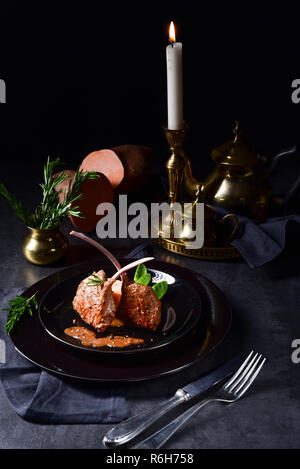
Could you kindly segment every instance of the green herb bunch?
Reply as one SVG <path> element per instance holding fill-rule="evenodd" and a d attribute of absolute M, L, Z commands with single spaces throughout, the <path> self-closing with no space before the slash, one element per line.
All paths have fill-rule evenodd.
<path fill-rule="evenodd" d="M 79 207 L 76 203 L 82 198 L 81 187 L 82 183 L 88 179 L 96 179 L 98 176 L 96 172 L 85 172 L 77 170 L 73 179 L 69 184 L 68 188 L 65 192 L 63 201 L 59 201 L 59 195 L 62 191 L 56 190 L 57 186 L 68 178 L 67 172 L 63 171 L 54 177 L 53 174 L 54 168 L 60 164 L 60 158 L 58 157 L 51 161 L 49 157 L 44 167 L 44 181 L 40 186 L 42 189 L 42 201 L 35 209 L 33 214 L 27 211 L 23 205 L 14 195 L 10 194 L 4 184 L 0 181 L 0 194 L 6 198 L 17 215 L 28 227 L 39 229 L 51 229 L 59 225 L 66 216 L 71 215 L 82 218 Z"/>
<path fill-rule="evenodd" d="M 36 297 L 36 293 L 29 298 L 19 295 L 16 298 L 9 301 L 9 308 L 3 308 L 3 311 L 8 311 L 7 322 L 5 326 L 5 330 L 9 335 L 12 331 L 19 323 L 23 317 L 28 316 L 32 316 L 34 311 L 37 309 L 38 305 Z"/>

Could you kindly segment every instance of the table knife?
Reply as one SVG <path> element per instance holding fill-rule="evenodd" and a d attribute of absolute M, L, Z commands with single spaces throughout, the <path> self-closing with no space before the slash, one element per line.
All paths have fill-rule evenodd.
<path fill-rule="evenodd" d="M 165 401 L 154 407 L 124 421 L 109 430 L 102 440 L 105 447 L 116 447 L 124 444 L 130 441 L 155 422 L 173 408 L 182 403 L 194 398 L 215 385 L 236 371 L 243 361 L 243 357 L 235 357 L 211 372 L 187 385 L 181 389 L 178 389 L 174 395 L 169 400 Z"/>

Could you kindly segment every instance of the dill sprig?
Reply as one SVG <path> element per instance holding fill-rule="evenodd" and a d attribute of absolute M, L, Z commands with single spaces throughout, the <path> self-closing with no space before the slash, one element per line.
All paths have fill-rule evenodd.
<path fill-rule="evenodd" d="M 17 200 L 15 196 L 9 193 L 3 183 L 0 183 L 0 194 L 6 198 L 17 215 L 28 227 L 39 229 L 51 229 L 59 225 L 66 216 L 71 215 L 76 217 L 83 218 L 77 203 L 82 197 L 81 188 L 82 183 L 88 179 L 95 179 L 99 176 L 94 171 L 88 172 L 84 172 L 77 169 L 73 181 L 70 181 L 68 188 L 65 192 L 62 202 L 59 199 L 59 195 L 63 190 L 57 191 L 56 189 L 58 185 L 65 181 L 68 177 L 67 173 L 63 171 L 54 177 L 53 174 L 54 168 L 60 164 L 60 159 L 59 157 L 51 161 L 49 157 L 44 167 L 44 181 L 39 185 L 42 189 L 42 201 L 35 209 L 32 215 L 26 210 L 21 202 Z"/>
<path fill-rule="evenodd" d="M 104 282 L 105 281 L 98 276 L 94 274 L 89 277 L 89 282 L 86 284 L 89 286 L 98 286 L 103 284 Z"/>
<path fill-rule="evenodd" d="M 21 320 L 23 318 L 27 316 L 32 316 L 33 312 L 36 311 L 38 305 L 36 297 L 36 293 L 29 298 L 19 295 L 18 294 L 16 298 L 9 301 L 9 308 L 4 308 L 3 311 L 8 311 L 7 320 L 5 327 L 6 331 L 9 335 Z"/>

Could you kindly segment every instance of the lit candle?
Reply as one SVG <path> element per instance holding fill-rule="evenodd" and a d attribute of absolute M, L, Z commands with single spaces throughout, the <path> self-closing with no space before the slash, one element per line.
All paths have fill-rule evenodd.
<path fill-rule="evenodd" d="M 182 56 L 182 43 L 176 41 L 175 28 L 172 20 L 169 30 L 169 39 L 171 44 L 167 46 L 166 50 L 167 68 L 167 84 L 168 106 L 168 128 L 174 130 L 182 129 L 183 125 L 183 89 Z"/>

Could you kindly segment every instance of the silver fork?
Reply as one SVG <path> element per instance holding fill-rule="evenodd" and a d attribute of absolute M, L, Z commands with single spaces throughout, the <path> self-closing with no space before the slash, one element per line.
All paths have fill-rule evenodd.
<path fill-rule="evenodd" d="M 241 398 L 256 378 L 266 360 L 262 355 L 258 355 L 257 352 L 252 358 L 253 350 L 234 375 L 210 398 L 201 401 L 196 404 L 172 421 L 167 425 L 146 439 L 133 447 L 135 448 L 156 449 L 161 448 L 182 425 L 205 405 L 216 401 L 226 403 L 232 403 Z"/>

